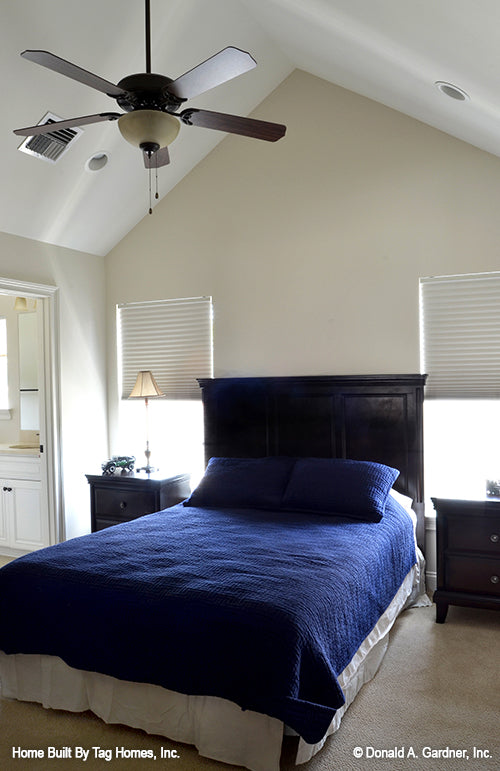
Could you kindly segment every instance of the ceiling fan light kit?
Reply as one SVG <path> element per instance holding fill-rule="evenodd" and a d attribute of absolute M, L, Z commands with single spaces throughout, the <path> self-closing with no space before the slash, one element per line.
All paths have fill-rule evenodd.
<path fill-rule="evenodd" d="M 37 125 L 14 130 L 14 134 L 30 137 L 52 131 L 104 121 L 117 121 L 120 132 L 127 141 L 143 150 L 143 163 L 149 171 L 168 164 L 170 160 L 168 147 L 179 133 L 181 122 L 185 125 L 207 128 L 273 142 L 284 136 L 287 127 L 283 125 L 195 108 L 189 108 L 177 113 L 183 103 L 254 68 L 257 63 L 250 54 L 235 47 L 229 46 L 174 80 L 168 77 L 151 72 L 151 43 L 150 0 L 145 0 L 146 54 L 146 72 L 128 76 L 120 80 L 116 85 L 82 68 L 47 51 L 29 50 L 22 52 L 22 57 L 97 90 L 114 99 L 125 113 L 105 112 L 54 122 L 49 127 Z"/>
<path fill-rule="evenodd" d="M 143 109 L 123 114 L 118 120 L 118 127 L 123 138 L 131 144 L 144 150 L 154 152 L 172 143 L 178 135 L 180 128 L 180 121 L 171 114 L 155 110 Z"/>

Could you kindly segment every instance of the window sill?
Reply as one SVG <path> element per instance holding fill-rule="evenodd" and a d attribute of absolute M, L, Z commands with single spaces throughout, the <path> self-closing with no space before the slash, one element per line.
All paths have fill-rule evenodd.
<path fill-rule="evenodd" d="M 12 416 L 11 411 L 10 409 L 0 409 L 0 420 L 11 420 Z"/>

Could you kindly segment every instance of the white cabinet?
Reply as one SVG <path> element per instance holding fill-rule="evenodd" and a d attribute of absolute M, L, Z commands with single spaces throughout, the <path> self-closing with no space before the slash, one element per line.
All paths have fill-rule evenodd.
<path fill-rule="evenodd" d="M 16 554 L 34 550 L 49 545 L 48 520 L 42 504 L 42 484 L 40 480 L 40 458 L 24 456 L 18 458 L 10 456 L 0 456 L 0 552 Z"/>

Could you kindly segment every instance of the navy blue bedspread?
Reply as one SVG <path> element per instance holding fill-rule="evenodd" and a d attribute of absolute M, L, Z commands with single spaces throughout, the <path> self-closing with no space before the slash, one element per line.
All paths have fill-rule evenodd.
<path fill-rule="evenodd" d="M 389 497 L 385 515 L 380 523 L 368 523 L 326 516 L 264 511 L 187 508 L 182 505 L 27 555 L 0 569 L 0 649 L 7 653 L 39 653 L 59 656 L 72 667 L 104 673 L 121 679 L 153 683 L 181 693 L 213 695 L 229 699 L 241 706 L 279 718 L 298 732 L 309 744 L 320 740 L 344 698 L 336 679 L 387 607 L 415 561 L 412 522 L 402 508 Z"/>

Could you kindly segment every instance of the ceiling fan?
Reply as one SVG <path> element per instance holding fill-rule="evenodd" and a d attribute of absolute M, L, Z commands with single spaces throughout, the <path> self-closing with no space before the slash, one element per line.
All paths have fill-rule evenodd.
<path fill-rule="evenodd" d="M 146 56 L 146 72 L 127 76 L 120 80 L 116 85 L 49 52 L 40 50 L 27 50 L 21 53 L 22 57 L 104 93 L 115 99 L 124 112 L 105 112 L 18 129 L 13 133 L 23 136 L 32 136 L 103 121 L 118 121 L 119 130 L 125 139 L 142 150 L 145 166 L 149 169 L 167 165 L 170 161 L 168 146 L 177 136 L 181 124 L 204 127 L 269 141 L 277 141 L 286 133 L 286 126 L 269 122 L 195 108 L 179 109 L 187 100 L 240 75 L 255 67 L 257 63 L 250 54 L 232 46 L 224 49 L 174 80 L 168 77 L 151 72 L 151 41 L 150 0 L 145 0 Z"/>

